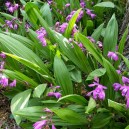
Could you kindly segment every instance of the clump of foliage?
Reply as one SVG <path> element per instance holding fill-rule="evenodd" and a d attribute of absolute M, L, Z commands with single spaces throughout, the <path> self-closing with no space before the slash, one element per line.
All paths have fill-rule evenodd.
<path fill-rule="evenodd" d="M 120 42 L 118 42 L 118 25 L 115 14 L 113 11 L 115 7 L 115 3 L 108 1 L 104 2 L 80 0 L 76 0 L 76 3 L 74 0 L 58 1 L 60 0 L 35 1 L 29 2 L 22 0 L 20 4 L 16 3 L 12 3 L 9 1 L 5 3 L 7 13 L 1 12 L 2 19 L 0 21 L 1 28 L 0 35 L 0 47 L 1 55 L 0 68 L 1 72 L 0 83 L 6 90 L 5 95 L 11 99 L 11 112 L 17 124 L 26 129 L 32 128 L 36 129 L 49 128 L 56 129 L 67 128 L 74 129 L 79 128 L 84 129 L 88 128 L 101 129 L 99 128 L 108 129 L 119 129 L 128 128 L 129 88 L 129 84 L 128 73 L 129 63 L 128 59 L 123 56 L 123 52 L 124 46 L 128 32 L 127 28 Z M 102 15 L 106 12 L 110 11 L 113 12 L 111 17 L 108 23 L 102 20 Z M 123 70 L 121 67 L 121 60 L 124 61 L 127 67 Z"/>

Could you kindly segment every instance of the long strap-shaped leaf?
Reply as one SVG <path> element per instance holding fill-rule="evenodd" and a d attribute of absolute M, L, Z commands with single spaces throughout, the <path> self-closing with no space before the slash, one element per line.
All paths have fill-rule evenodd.
<path fill-rule="evenodd" d="M 76 11 L 70 20 L 66 29 L 64 36 L 68 38 L 69 38 L 72 30 L 74 26 L 79 14 L 81 10 L 82 9 L 80 9 Z"/>
<path fill-rule="evenodd" d="M 37 64 L 40 68 L 41 66 L 42 72 L 43 70 L 45 75 L 50 75 L 49 71 L 46 67 L 42 60 L 31 50 L 22 44 L 22 43 L 15 39 L 7 35 L 0 33 L 0 43 L 3 51 L 9 52 L 23 58 L 28 60 L 29 61 L 30 61 L 35 64 Z"/>
<path fill-rule="evenodd" d="M 5 54 L 10 57 L 11 57 L 16 60 L 25 65 L 31 69 L 32 69 L 38 73 L 43 77 L 50 82 L 53 82 L 54 84 L 54 79 L 50 76 L 45 74 L 43 69 L 36 64 L 28 60 L 15 55 L 7 53 L 3 53 Z"/>
<path fill-rule="evenodd" d="M 62 90 L 63 95 L 73 94 L 73 88 L 71 78 L 67 68 L 63 61 L 59 58 L 60 57 L 55 56 L 54 63 L 54 69 L 55 77 L 57 81 L 58 85 L 60 85 Z"/>

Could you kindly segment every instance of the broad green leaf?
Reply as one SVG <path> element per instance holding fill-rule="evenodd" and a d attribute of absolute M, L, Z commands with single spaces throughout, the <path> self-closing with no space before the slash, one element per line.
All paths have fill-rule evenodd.
<path fill-rule="evenodd" d="M 115 109 L 116 111 L 125 112 L 126 110 L 126 108 L 124 104 L 118 103 L 109 99 L 108 100 L 108 106 Z"/>
<path fill-rule="evenodd" d="M 92 120 L 92 128 L 95 129 L 100 129 L 107 125 L 110 121 L 112 119 L 112 115 L 109 113 L 99 113 L 97 114 L 96 114 Z"/>
<path fill-rule="evenodd" d="M 74 28 L 74 26 L 78 17 L 81 10 L 82 9 L 78 9 L 74 14 L 70 20 L 66 29 L 65 32 L 64 36 L 68 38 L 69 38 L 73 28 Z"/>
<path fill-rule="evenodd" d="M 104 7 L 115 8 L 115 7 L 114 3 L 113 3 L 109 1 L 105 2 L 102 2 L 95 5 L 94 7 Z"/>
<path fill-rule="evenodd" d="M 86 108 L 86 112 L 84 113 L 89 113 L 94 110 L 94 109 L 96 106 L 96 102 L 91 96 L 90 99 L 88 103 L 88 106 Z"/>
<path fill-rule="evenodd" d="M 27 107 L 28 103 L 31 93 L 31 89 L 29 89 L 20 93 L 15 96 L 14 97 L 11 102 L 11 111 L 15 119 L 17 124 L 19 125 L 21 121 L 21 117 L 19 115 L 15 115 L 15 112 L 26 107 Z"/>
<path fill-rule="evenodd" d="M 62 94 L 65 95 L 72 94 L 73 92 L 73 87 L 72 82 L 70 76 L 70 75 L 66 66 L 63 61 L 63 59 L 62 61 L 59 57 L 55 56 L 54 61 L 54 71 L 56 80 L 58 85 L 60 85 L 62 90 Z"/>
<path fill-rule="evenodd" d="M 75 124 L 76 125 L 83 125 L 87 124 L 88 121 L 87 120 L 85 117 L 74 111 L 66 108 L 62 108 L 64 109 L 58 109 L 52 110 L 55 114 L 63 120 L 68 122 L 71 123 Z"/>
<path fill-rule="evenodd" d="M 34 87 L 35 87 L 39 84 L 32 79 L 22 73 L 17 71 L 13 71 L 5 69 L 2 71 L 2 72 L 8 76 L 9 78 L 13 80 L 14 79 L 15 79 L 21 82 L 25 81 L 26 82 Z"/>
<path fill-rule="evenodd" d="M 17 18 L 11 15 L 6 13 L 0 12 L 0 15 L 4 16 L 6 19 L 7 20 L 12 20 L 13 18 Z"/>
<path fill-rule="evenodd" d="M 87 78 L 86 81 L 91 80 L 93 80 L 95 76 L 96 77 L 101 77 L 102 76 L 106 73 L 106 69 L 104 68 L 99 68 L 101 69 L 97 69 L 90 73 Z"/>
<path fill-rule="evenodd" d="M 35 88 L 33 93 L 33 97 L 38 97 L 39 99 L 44 92 L 46 88 L 47 84 L 41 84 L 39 85 Z"/>
<path fill-rule="evenodd" d="M 116 47 L 118 38 L 118 25 L 117 21 L 115 17 L 115 14 L 113 14 L 113 15 L 108 23 L 107 27 L 106 28 L 104 37 L 103 48 L 103 53 L 106 58 L 108 53 L 110 51 L 116 52 L 114 51 L 116 51 Z"/>
<path fill-rule="evenodd" d="M 70 71 L 70 75 L 73 81 L 76 82 L 81 83 L 82 82 L 82 78 L 81 73 L 79 70 L 75 69 Z"/>
<path fill-rule="evenodd" d="M 63 100 L 66 100 L 77 103 L 77 104 L 86 105 L 87 104 L 87 100 L 83 97 L 79 95 L 75 94 L 70 94 L 72 95 L 67 95 L 60 98 L 58 101 L 59 102 Z"/>
<path fill-rule="evenodd" d="M 44 116 L 45 118 L 46 114 L 47 113 L 43 112 L 43 109 L 46 107 L 40 106 L 34 106 L 32 107 L 27 107 L 19 110 L 15 112 L 15 115 L 17 115 L 21 117 L 29 120 L 33 122 L 39 121 L 42 116 Z"/>
<path fill-rule="evenodd" d="M 99 38 L 101 35 L 104 25 L 104 23 L 103 23 L 96 29 L 95 30 L 92 34 L 91 37 L 95 39 L 97 42 L 99 39 Z"/>
<path fill-rule="evenodd" d="M 25 59 L 15 55 L 7 53 L 5 53 L 6 55 L 16 60 L 25 65 L 31 69 L 32 69 L 38 73 L 47 80 L 51 82 L 53 82 L 54 81 L 52 77 L 47 75 L 41 67 L 40 67 L 36 64 Z"/>
<path fill-rule="evenodd" d="M 48 24 L 48 25 L 52 27 L 53 25 L 53 23 L 52 14 L 48 3 L 46 3 L 41 7 L 40 11 L 43 17 Z"/>

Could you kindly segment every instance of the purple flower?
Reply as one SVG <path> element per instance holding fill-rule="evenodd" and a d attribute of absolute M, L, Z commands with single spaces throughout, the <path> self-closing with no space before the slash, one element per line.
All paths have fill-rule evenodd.
<path fill-rule="evenodd" d="M 5 4 L 5 5 L 7 8 L 11 6 L 11 2 L 7 1 Z"/>
<path fill-rule="evenodd" d="M 6 58 L 6 55 L 4 53 L 0 53 L 0 57 L 4 59 Z"/>
<path fill-rule="evenodd" d="M 64 33 L 68 25 L 68 23 L 62 23 L 64 24 L 60 25 L 59 30 L 60 33 Z"/>
<path fill-rule="evenodd" d="M 96 14 L 92 14 L 94 13 L 90 14 L 90 16 L 93 20 L 96 16 Z"/>
<path fill-rule="evenodd" d="M 0 63 L 0 70 L 3 70 L 4 68 L 5 63 L 6 62 L 2 61 Z"/>
<path fill-rule="evenodd" d="M 70 3 L 67 3 L 65 6 L 66 8 L 70 6 Z"/>
<path fill-rule="evenodd" d="M 45 37 L 46 35 L 47 37 L 47 33 L 46 30 L 42 27 L 35 32 L 38 34 L 37 38 L 39 39 L 43 46 L 46 46 L 47 44 Z"/>
<path fill-rule="evenodd" d="M 45 128 L 43 127 L 47 125 L 47 120 L 43 120 L 41 121 L 37 121 L 37 122 L 33 124 L 34 129 L 40 129 Z"/>
<path fill-rule="evenodd" d="M 66 21 L 70 21 L 70 19 L 71 19 L 73 15 L 69 15 L 66 17 Z"/>
<path fill-rule="evenodd" d="M 61 87 L 59 86 L 54 87 L 57 89 L 58 89 Z"/>
<path fill-rule="evenodd" d="M 7 26 L 11 29 L 13 29 L 13 25 L 12 21 L 6 20 L 5 21 Z"/>
<path fill-rule="evenodd" d="M 18 24 L 14 24 L 14 28 L 13 26 L 14 30 L 16 30 L 18 29 Z"/>
<path fill-rule="evenodd" d="M 120 89 L 121 85 L 122 84 L 116 83 L 114 83 L 113 86 L 115 91 L 118 91 Z"/>
<path fill-rule="evenodd" d="M 52 125 L 52 129 L 56 129 L 55 125 L 53 123 Z"/>
<path fill-rule="evenodd" d="M 91 36 L 87 36 L 87 38 L 93 43 L 95 43 L 94 37 L 93 39 Z"/>
<path fill-rule="evenodd" d="M 11 5 L 8 9 L 9 12 L 13 13 L 15 10 L 16 9 L 12 6 Z"/>
<path fill-rule="evenodd" d="M 105 91 L 104 90 L 108 88 L 100 84 L 99 83 L 99 79 L 97 78 L 93 79 L 96 81 L 92 83 L 94 84 L 90 84 L 89 87 L 93 87 L 96 86 L 96 88 L 92 91 L 87 94 L 87 96 L 91 96 L 92 93 L 94 99 L 97 100 L 97 99 L 102 100 L 106 99 L 105 98 Z"/>
<path fill-rule="evenodd" d="M 91 10 L 87 8 L 86 7 L 86 12 L 89 16 L 90 15 L 92 14 L 92 10 Z"/>
<path fill-rule="evenodd" d="M 80 2 L 80 6 L 83 8 L 85 8 L 86 4 L 85 4 L 84 0 L 81 0 Z"/>
<path fill-rule="evenodd" d="M 127 98 L 126 107 L 128 110 L 129 106 L 129 98 Z"/>
<path fill-rule="evenodd" d="M 128 83 L 129 85 L 129 79 L 127 77 L 123 76 L 122 77 L 122 82 L 127 85 Z"/>
<path fill-rule="evenodd" d="M 61 93 L 57 92 L 50 92 L 49 91 L 48 96 L 52 97 L 50 96 L 55 96 L 58 100 L 61 96 Z"/>
<path fill-rule="evenodd" d="M 121 70 L 117 70 L 115 71 L 119 74 L 121 74 Z"/>
<path fill-rule="evenodd" d="M 4 87 L 7 87 L 8 85 L 8 78 L 3 78 L 0 80 L 0 84 Z"/>
<path fill-rule="evenodd" d="M 45 107 L 44 111 L 49 113 L 53 113 L 52 112 L 50 109 L 46 108 Z"/>
<path fill-rule="evenodd" d="M 13 80 L 14 81 L 10 83 L 9 86 L 11 87 L 15 87 L 16 85 L 16 80 L 17 79 Z"/>
<path fill-rule="evenodd" d="M 82 18 L 84 14 L 85 13 L 81 10 L 77 19 L 77 22 L 79 22 Z"/>
<path fill-rule="evenodd" d="M 115 52 L 111 52 L 109 51 L 107 56 L 109 56 L 107 57 L 113 59 L 111 60 L 117 61 L 118 59 L 118 57 L 116 53 Z"/>
<path fill-rule="evenodd" d="M 19 6 L 19 4 L 15 4 L 14 6 L 14 10 L 17 10 Z"/>

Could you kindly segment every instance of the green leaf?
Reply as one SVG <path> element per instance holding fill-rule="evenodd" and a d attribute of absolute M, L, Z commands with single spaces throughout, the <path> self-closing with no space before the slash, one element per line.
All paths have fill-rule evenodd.
<path fill-rule="evenodd" d="M 62 109 L 58 109 L 52 110 L 55 114 L 63 120 L 69 122 L 67 123 L 72 123 L 76 125 L 83 125 L 87 124 L 88 121 L 87 120 L 85 117 L 74 111 L 66 108 Z"/>
<path fill-rule="evenodd" d="M 124 104 L 118 103 L 109 99 L 108 100 L 108 106 L 115 109 L 116 111 L 125 112 L 126 110 L 126 108 Z"/>
<path fill-rule="evenodd" d="M 52 14 L 48 3 L 46 3 L 41 7 L 40 11 L 43 17 L 48 24 L 48 25 L 52 27 L 53 25 L 53 23 Z"/>
<path fill-rule="evenodd" d="M 92 110 L 93 111 L 96 106 L 96 102 L 91 96 L 87 107 L 86 108 L 86 112 L 84 112 L 89 114 Z"/>
<path fill-rule="evenodd" d="M 34 87 L 35 87 L 39 84 L 32 79 L 22 73 L 17 71 L 13 71 L 5 69 L 2 71 L 2 72 L 7 75 L 10 79 L 14 80 L 15 79 L 21 82 L 25 81 L 26 82 Z"/>
<path fill-rule="evenodd" d="M 102 2 L 95 5 L 94 7 L 102 7 L 115 8 L 115 7 L 114 3 L 113 3 L 109 1 L 107 2 Z"/>
<path fill-rule="evenodd" d="M 104 25 L 104 23 L 103 23 L 96 29 L 95 30 L 92 34 L 91 37 L 95 39 L 97 42 L 99 39 L 99 38 L 101 35 Z"/>
<path fill-rule="evenodd" d="M 121 54 L 117 52 L 117 53 L 124 61 L 128 69 L 129 69 L 129 62 L 128 58 L 125 57 Z"/>
<path fill-rule="evenodd" d="M 25 5 L 25 10 L 30 20 L 36 28 L 37 29 L 38 28 L 39 20 L 37 17 L 38 16 L 34 13 L 33 13 L 32 9 L 34 9 L 40 14 L 41 14 L 38 7 L 39 6 L 35 6 L 37 5 L 31 2 L 27 2 L 26 7 Z"/>
<path fill-rule="evenodd" d="M 123 54 L 124 47 L 126 42 L 126 40 L 128 33 L 128 28 L 127 28 L 124 33 L 120 41 L 118 48 L 118 52 L 122 54 Z"/>
<path fill-rule="evenodd" d="M 125 129 L 129 129 L 129 125 L 127 126 L 126 127 Z"/>
<path fill-rule="evenodd" d="M 42 111 L 44 110 L 43 109 L 46 107 L 40 106 L 35 106 L 31 107 L 27 107 L 23 109 L 21 109 L 15 112 L 15 115 L 17 115 L 21 117 L 29 120 L 33 122 L 35 122 L 39 120 L 40 120 L 40 119 L 43 115 L 45 118 L 46 113 Z"/>
<path fill-rule="evenodd" d="M 86 81 L 91 80 L 93 80 L 95 76 L 96 77 L 101 77 L 102 76 L 106 73 L 106 69 L 104 68 L 99 68 L 101 69 L 97 69 L 90 73 L 87 78 Z"/>
<path fill-rule="evenodd" d="M 58 102 L 64 100 L 66 100 L 77 103 L 77 104 L 86 105 L 87 104 L 87 100 L 83 97 L 79 95 L 75 94 L 70 94 L 72 95 L 68 95 L 61 97 L 58 101 Z"/>
<path fill-rule="evenodd" d="M 68 38 L 70 37 L 72 30 L 75 24 L 79 14 L 81 10 L 82 9 L 78 9 L 74 14 L 70 20 L 66 29 L 65 32 L 64 36 Z"/>
<path fill-rule="evenodd" d="M 35 88 L 33 93 L 33 97 L 38 97 L 39 99 L 44 92 L 47 86 L 47 84 L 41 84 L 39 85 Z"/>
<path fill-rule="evenodd" d="M 73 87 L 72 82 L 70 76 L 70 75 L 66 66 L 63 61 L 64 60 L 62 60 L 56 56 L 55 55 L 54 62 L 54 71 L 56 80 L 58 85 L 60 85 L 62 90 L 62 94 L 64 95 L 73 94 Z"/>
<path fill-rule="evenodd" d="M 104 37 L 103 48 L 103 52 L 105 57 L 107 57 L 108 52 L 111 51 L 115 52 L 116 51 L 116 47 L 118 38 L 118 25 L 117 21 L 115 17 L 115 14 L 113 14 L 113 15 L 108 23 L 107 27 L 106 28 Z"/>
<path fill-rule="evenodd" d="M 10 57 L 11 57 L 16 60 L 25 65 L 31 69 L 32 69 L 38 73 L 47 80 L 51 82 L 55 81 L 53 79 L 53 78 L 48 75 L 47 74 L 43 69 L 36 64 L 25 59 L 15 55 L 7 53 L 3 53 L 5 54 Z"/>
<path fill-rule="evenodd" d="M 93 129 L 100 129 L 105 126 L 109 123 L 112 117 L 113 116 L 109 113 L 99 113 L 97 114 L 96 114 L 94 118 L 92 120 L 93 125 L 92 126 Z"/>
<path fill-rule="evenodd" d="M 79 70 L 75 69 L 70 71 L 70 75 L 73 81 L 80 83 L 82 82 L 82 78 L 81 73 Z"/>
<path fill-rule="evenodd" d="M 17 115 L 15 115 L 15 112 L 26 107 L 27 107 L 28 103 L 31 93 L 32 90 L 30 89 L 27 90 L 22 92 L 13 97 L 12 101 L 11 102 L 11 111 L 15 119 L 17 124 L 19 125 L 21 121 L 21 117 Z"/>

